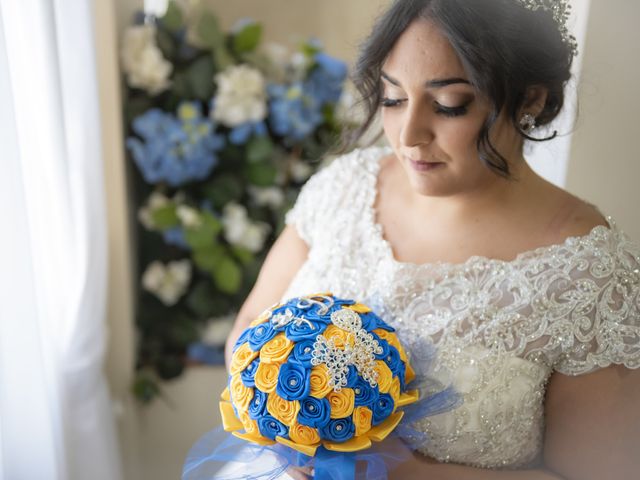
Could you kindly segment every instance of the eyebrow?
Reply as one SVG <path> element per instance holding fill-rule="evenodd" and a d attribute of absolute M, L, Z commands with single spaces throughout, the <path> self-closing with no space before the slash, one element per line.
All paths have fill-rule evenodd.
<path fill-rule="evenodd" d="M 444 87 L 449 85 L 461 83 L 470 85 L 469 81 L 465 79 L 457 77 L 451 77 L 453 78 L 436 79 L 430 80 L 425 83 L 426 88 L 439 88 Z M 401 87 L 400 82 L 382 71 L 380 76 L 390 83 L 396 86 Z"/>

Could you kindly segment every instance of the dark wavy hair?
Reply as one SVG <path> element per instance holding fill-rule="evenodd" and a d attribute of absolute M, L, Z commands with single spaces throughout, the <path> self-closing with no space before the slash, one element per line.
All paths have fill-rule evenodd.
<path fill-rule="evenodd" d="M 489 133 L 503 108 L 518 131 L 526 139 L 538 142 L 553 139 L 557 133 L 545 138 L 533 138 L 520 130 L 516 116 L 526 97 L 527 89 L 532 86 L 543 86 L 548 90 L 546 104 L 536 120 L 537 125 L 544 126 L 554 120 L 563 107 L 565 87 L 570 78 L 573 55 L 570 47 L 563 41 L 559 29 L 550 12 L 539 10 L 534 12 L 525 8 L 515 0 L 395 0 L 389 8 L 377 19 L 370 35 L 361 45 L 359 56 L 351 77 L 359 93 L 366 112 L 366 120 L 356 128 L 348 131 L 343 144 L 345 150 L 353 148 L 371 126 L 378 112 L 382 98 L 381 69 L 393 46 L 412 21 L 421 18 L 432 20 L 447 38 L 456 52 L 473 87 L 487 98 L 492 108 L 482 127 L 477 140 L 480 160 L 498 175 L 511 179 L 508 162 L 491 143 Z"/>

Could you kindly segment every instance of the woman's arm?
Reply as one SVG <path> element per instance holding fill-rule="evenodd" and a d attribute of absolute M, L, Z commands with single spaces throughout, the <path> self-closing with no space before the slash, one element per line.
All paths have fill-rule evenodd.
<path fill-rule="evenodd" d="M 554 373 L 550 380 L 545 405 L 545 419 L 544 464 L 546 469 L 515 471 L 487 470 L 452 464 L 446 464 L 418 455 L 392 473 L 391 478 L 400 478 L 404 480 L 427 478 L 431 480 L 558 480 L 627 480 L 640 478 L 640 369 L 631 370 L 621 366 L 611 366 L 592 373 L 575 377 Z"/>
<path fill-rule="evenodd" d="M 237 339 L 250 322 L 257 317 L 260 313 L 280 300 L 293 278 L 307 258 L 308 252 L 308 246 L 300 237 L 293 226 L 286 226 L 270 250 L 262 266 L 256 282 L 237 315 L 234 326 L 227 339 L 225 347 L 225 362 L 228 371 L 233 347 Z"/>

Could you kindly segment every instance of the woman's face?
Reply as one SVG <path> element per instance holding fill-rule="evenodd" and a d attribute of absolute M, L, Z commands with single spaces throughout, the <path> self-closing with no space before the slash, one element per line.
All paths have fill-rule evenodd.
<path fill-rule="evenodd" d="M 383 99 L 381 108 L 384 132 L 415 191 L 423 195 L 441 197 L 455 195 L 489 187 L 502 179 L 480 161 L 477 146 L 479 132 L 489 112 L 489 104 L 469 83 L 461 63 L 447 39 L 430 20 L 420 19 L 413 22 L 396 42 L 382 68 Z M 514 128 L 501 115 L 492 130 L 490 137 L 494 146 L 508 159 L 521 156 L 522 144 Z M 417 165 L 412 161 L 438 162 L 432 169 Z"/>

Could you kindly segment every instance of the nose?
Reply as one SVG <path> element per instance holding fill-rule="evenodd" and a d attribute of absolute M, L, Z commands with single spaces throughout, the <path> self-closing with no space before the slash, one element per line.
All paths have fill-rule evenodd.
<path fill-rule="evenodd" d="M 434 112 L 429 111 L 428 107 L 424 105 L 424 102 L 414 102 L 408 101 L 404 113 L 402 120 L 402 125 L 400 133 L 400 141 L 402 145 L 409 147 L 419 145 L 423 145 L 431 143 L 434 137 L 433 124 L 433 116 Z"/>

